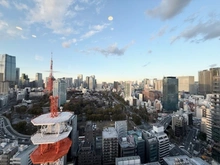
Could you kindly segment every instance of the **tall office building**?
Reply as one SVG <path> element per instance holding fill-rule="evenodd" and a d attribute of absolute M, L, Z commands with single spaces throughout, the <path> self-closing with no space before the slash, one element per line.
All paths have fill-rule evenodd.
<path fill-rule="evenodd" d="M 67 84 L 67 88 L 72 88 L 72 84 L 73 82 L 72 78 L 69 78 L 65 77 L 65 80 Z"/>
<path fill-rule="evenodd" d="M 27 75 L 24 73 L 23 72 L 20 78 L 20 83 L 22 84 L 20 84 L 22 88 L 29 86 L 29 80 L 28 75 Z"/>
<path fill-rule="evenodd" d="M 115 81 L 114 80 L 113 88 L 117 90 L 115 91 L 118 91 L 119 82 Z"/>
<path fill-rule="evenodd" d="M 19 85 L 20 72 L 20 68 L 16 68 L 16 85 Z"/>
<path fill-rule="evenodd" d="M 89 88 L 90 90 L 94 90 L 95 88 L 95 77 L 94 76 L 90 76 L 89 79 Z"/>
<path fill-rule="evenodd" d="M 89 76 L 86 76 L 86 88 L 89 89 Z"/>
<path fill-rule="evenodd" d="M 1 81 L 0 82 L 0 94 L 4 94 L 2 95 L 7 94 L 9 93 L 9 82 Z"/>
<path fill-rule="evenodd" d="M 198 89 L 198 93 L 204 95 L 211 93 L 211 86 L 210 75 L 210 71 L 208 70 L 202 70 L 204 71 L 199 71 L 198 73 L 199 85 Z"/>
<path fill-rule="evenodd" d="M 35 77 L 36 87 L 43 87 L 43 84 L 42 73 L 36 73 Z"/>
<path fill-rule="evenodd" d="M 211 97 L 211 104 L 213 108 L 211 111 L 212 117 L 211 115 L 212 121 L 212 140 L 214 141 L 214 145 L 212 151 L 212 156 L 219 164 L 220 162 L 220 69 L 215 69 L 217 70 L 212 70 L 212 89 L 213 93 Z"/>
<path fill-rule="evenodd" d="M 136 145 L 137 155 L 140 156 L 141 163 L 146 163 L 145 158 L 146 157 L 145 154 L 146 156 L 145 149 L 145 141 L 142 137 L 142 133 L 141 130 L 130 130 L 132 131 L 128 131 L 128 135 L 133 136 L 134 138 L 135 143 Z"/>
<path fill-rule="evenodd" d="M 118 157 L 118 135 L 114 127 L 107 127 L 109 128 L 105 128 L 102 132 L 102 148 L 103 160 L 103 164 L 106 165 L 115 165 L 115 158 Z"/>
<path fill-rule="evenodd" d="M 169 139 L 166 133 L 164 133 L 164 127 L 159 125 L 154 125 L 153 128 L 153 133 L 156 138 L 157 138 L 159 150 L 158 154 L 159 156 L 159 162 L 161 163 L 163 162 L 163 158 L 169 155 Z"/>
<path fill-rule="evenodd" d="M 172 116 L 172 130 L 174 130 L 175 136 L 178 137 L 184 137 L 186 134 L 186 127 L 187 123 L 185 118 L 181 115 L 176 115 L 178 114 Z"/>
<path fill-rule="evenodd" d="M 79 84 L 78 88 L 79 87 L 80 87 L 83 82 L 83 75 L 81 74 L 80 73 L 77 77 Z"/>
<path fill-rule="evenodd" d="M 188 93 L 193 94 L 195 93 L 194 76 L 180 76 L 182 77 L 178 77 L 178 91 L 190 92 Z"/>
<path fill-rule="evenodd" d="M 66 97 L 67 93 L 66 82 L 64 79 L 58 79 L 54 81 L 53 82 L 53 96 L 58 96 L 58 107 L 64 104 L 65 102 L 66 104 Z"/>
<path fill-rule="evenodd" d="M 163 80 L 163 103 L 162 101 L 163 105 L 163 112 L 170 113 L 174 112 L 172 111 L 177 111 L 178 107 L 178 79 L 175 77 L 164 77 Z"/>
<path fill-rule="evenodd" d="M 131 83 L 130 81 L 126 81 L 125 84 L 124 91 L 125 95 L 124 96 L 126 100 L 130 98 L 131 96 L 131 86 L 132 88 Z"/>
<path fill-rule="evenodd" d="M 153 81 L 153 85 L 155 90 L 162 91 L 163 87 L 163 81 L 161 80 L 154 79 Z"/>
<path fill-rule="evenodd" d="M 146 147 L 145 155 L 146 153 L 145 160 L 146 163 L 155 162 L 159 160 L 159 150 L 158 146 L 159 146 L 157 139 L 152 133 L 145 131 L 143 131 L 142 134 L 142 136 L 145 141 L 146 146 L 145 149 Z"/>
<path fill-rule="evenodd" d="M 7 54 L 4 54 L 0 55 L 0 81 L 9 81 L 10 83 L 10 85 L 14 85 L 16 81 L 16 58 L 17 57 L 13 56 Z"/>
<path fill-rule="evenodd" d="M 219 91 L 220 86 L 216 83 L 220 82 L 220 67 L 215 67 L 217 68 L 210 68 L 210 88 L 212 93 L 218 93 L 216 92 L 220 93 L 220 89 Z"/>

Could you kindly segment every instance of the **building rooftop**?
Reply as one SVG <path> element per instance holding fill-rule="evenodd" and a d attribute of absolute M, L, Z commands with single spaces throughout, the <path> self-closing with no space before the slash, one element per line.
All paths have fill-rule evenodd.
<path fill-rule="evenodd" d="M 128 156 L 130 157 L 125 157 L 115 158 L 115 164 L 118 165 L 130 165 L 135 164 L 136 165 L 140 165 L 140 157 L 138 156 Z"/>
<path fill-rule="evenodd" d="M 123 148 L 131 147 L 135 147 L 135 143 L 134 138 L 131 134 L 130 136 L 120 138 L 119 145 Z"/>
<path fill-rule="evenodd" d="M 12 157 L 18 158 L 22 158 L 24 154 L 25 155 L 27 153 L 33 152 L 32 151 L 36 148 L 38 147 L 34 145 L 28 145 L 30 146 L 26 145 L 22 145 L 20 146 L 19 147 L 18 152 Z"/>
<path fill-rule="evenodd" d="M 180 163 L 184 164 L 185 163 L 187 165 L 208 165 L 210 164 L 206 162 L 201 159 L 202 158 L 197 157 L 189 158 L 188 156 L 184 155 L 178 155 L 180 156 L 165 157 L 163 159 L 168 165 L 172 165 L 176 163 Z"/>
<path fill-rule="evenodd" d="M 113 127 L 107 127 L 109 128 L 104 128 L 102 132 L 102 136 L 104 139 L 107 138 L 117 138 L 118 136 L 118 135 L 115 128 Z"/>

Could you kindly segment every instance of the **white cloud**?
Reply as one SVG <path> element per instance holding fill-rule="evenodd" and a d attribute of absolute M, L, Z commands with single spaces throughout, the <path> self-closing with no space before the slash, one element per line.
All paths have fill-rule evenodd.
<path fill-rule="evenodd" d="M 9 2 L 8 0 L 0 0 L 0 6 L 1 4 L 4 8 L 5 7 L 9 8 L 10 7 Z"/>
<path fill-rule="evenodd" d="M 104 49 L 96 47 L 97 48 L 92 48 L 91 50 L 98 52 L 106 56 L 113 55 L 120 56 L 124 55 L 125 51 L 132 45 L 134 44 L 134 41 L 132 41 L 132 42 L 120 49 L 120 47 L 119 49 L 116 43 L 111 45 Z"/>
<path fill-rule="evenodd" d="M 101 31 L 107 27 L 108 25 L 109 24 L 105 24 L 101 25 L 95 25 L 91 28 L 97 31 Z"/>
<path fill-rule="evenodd" d="M 28 6 L 26 4 L 20 3 L 15 3 L 14 1 L 13 5 L 14 5 L 16 9 L 21 10 L 28 10 Z"/>
<path fill-rule="evenodd" d="M 68 48 L 72 45 L 71 44 L 78 42 L 77 41 L 74 37 L 74 39 L 69 40 L 62 43 L 62 47 L 67 48 Z"/>
<path fill-rule="evenodd" d="M 76 10 L 74 11 L 80 11 L 84 10 L 84 7 L 79 7 L 79 5 L 76 5 L 74 9 Z"/>
<path fill-rule="evenodd" d="M 43 56 L 35 55 L 35 60 L 38 61 L 43 61 L 44 60 Z"/>
<path fill-rule="evenodd" d="M 4 21 L 1 21 L 0 19 L 0 30 L 1 30 L 7 27 L 8 25 L 8 23 Z"/>
<path fill-rule="evenodd" d="M 70 8 L 74 2 L 74 0 L 64 0 L 66 1 L 60 0 L 55 0 L 57 1 L 51 0 L 34 0 L 35 4 L 35 6 L 34 8 L 29 10 L 28 20 L 30 24 L 37 23 L 43 23 L 47 28 L 52 29 L 54 33 L 62 34 L 66 35 L 71 33 L 74 32 L 73 28 L 68 26 L 67 22 L 65 22 L 67 16 L 70 16 L 71 10 Z"/>
<path fill-rule="evenodd" d="M 43 61 L 45 59 L 41 56 L 37 55 L 35 55 L 35 60 L 38 61 Z"/>
<path fill-rule="evenodd" d="M 4 16 L 3 15 L 0 11 L 0 17 Z"/>
<path fill-rule="evenodd" d="M 198 23 L 197 25 L 190 27 L 189 27 L 184 30 L 178 35 L 171 38 L 171 43 L 175 42 L 177 40 L 183 38 L 187 40 L 192 39 L 196 39 L 194 40 L 190 41 L 193 42 L 199 43 L 199 42 L 208 40 L 220 37 L 220 20 L 216 20 L 214 21 L 208 21 L 204 23 Z M 195 38 L 199 36 L 200 38 L 201 39 L 197 39 Z"/>
<path fill-rule="evenodd" d="M 36 35 L 32 35 L 33 38 L 36 38 Z"/>
<path fill-rule="evenodd" d="M 161 27 L 157 33 L 153 35 L 150 39 L 153 40 L 164 35 L 165 34 L 168 27 L 166 26 L 162 26 L 164 27 Z"/>
<path fill-rule="evenodd" d="M 102 31 L 110 25 L 108 24 L 105 24 L 101 25 L 95 25 L 90 27 L 89 29 L 91 29 L 91 30 L 82 35 L 80 39 L 81 40 L 88 38 L 96 34 L 97 33 L 101 32 Z"/>
<path fill-rule="evenodd" d="M 148 10 L 147 9 L 146 14 L 152 17 L 160 18 L 162 20 L 166 20 L 174 17 L 180 13 L 182 12 L 182 10 L 193 0 L 162 0 L 158 7 L 153 8 L 155 9 Z"/>
<path fill-rule="evenodd" d="M 22 30 L 22 28 L 18 26 L 15 27 L 17 28 L 15 29 Z"/>
<path fill-rule="evenodd" d="M 64 37 L 59 38 L 62 40 L 63 40 L 67 39 Z"/>
<path fill-rule="evenodd" d="M 88 32 L 81 36 L 81 39 L 85 39 L 90 37 L 99 32 L 99 31 L 92 30 Z"/>

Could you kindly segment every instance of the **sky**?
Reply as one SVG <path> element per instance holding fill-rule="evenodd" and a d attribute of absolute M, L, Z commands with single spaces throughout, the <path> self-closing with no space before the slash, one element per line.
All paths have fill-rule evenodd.
<path fill-rule="evenodd" d="M 219 8 L 220 4 L 220 0 L 128 0 L 31 0 L 0 0 L 0 54 L 7 54 L 16 56 L 16 67 L 20 68 L 20 73 L 24 73 L 28 75 L 30 79 L 34 79 L 36 73 L 42 73 L 44 78 L 49 75 L 51 53 L 53 60 L 53 68 L 55 78 L 64 77 L 71 77 L 76 78 L 78 74 L 83 74 L 84 78 L 91 75 L 95 75 L 98 82 L 106 81 L 109 82 L 127 80 L 135 80 L 140 81 L 146 78 L 152 79 L 155 78 L 161 79 L 165 76 L 195 76 L 195 80 L 197 80 L 199 70 L 209 69 L 211 65 L 216 67 L 220 66 L 220 13 Z"/>

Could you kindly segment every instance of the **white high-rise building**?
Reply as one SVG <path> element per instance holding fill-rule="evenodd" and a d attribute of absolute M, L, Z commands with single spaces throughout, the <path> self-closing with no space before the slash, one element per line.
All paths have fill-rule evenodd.
<path fill-rule="evenodd" d="M 36 83 L 36 87 L 43 87 L 43 84 L 42 73 L 36 73 L 35 79 Z"/>
<path fill-rule="evenodd" d="M 53 96 L 58 96 L 58 108 L 61 104 L 62 106 L 65 102 L 66 104 L 66 98 L 67 92 L 66 81 L 63 79 L 58 79 L 54 81 L 53 82 Z"/>
<path fill-rule="evenodd" d="M 163 126 L 155 125 L 153 127 L 153 131 L 154 135 L 157 139 L 159 147 L 159 162 L 161 163 L 163 162 L 163 158 L 167 156 L 169 156 L 169 139 L 166 133 L 164 133 L 164 128 Z"/>
<path fill-rule="evenodd" d="M 131 84 L 131 81 L 126 81 L 125 84 L 124 90 L 125 94 L 124 97 L 125 95 L 125 100 L 128 100 L 131 96 L 131 91 L 132 93 L 131 88 L 132 88 Z"/>
<path fill-rule="evenodd" d="M 80 87 L 83 82 L 83 75 L 81 74 L 80 73 L 77 77 L 79 85 L 77 86 Z"/>
<path fill-rule="evenodd" d="M 90 90 L 94 90 L 95 88 L 95 76 L 90 76 L 89 79 L 89 88 Z"/>

